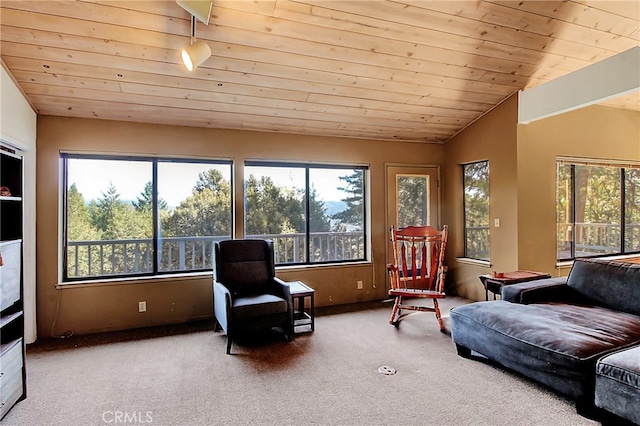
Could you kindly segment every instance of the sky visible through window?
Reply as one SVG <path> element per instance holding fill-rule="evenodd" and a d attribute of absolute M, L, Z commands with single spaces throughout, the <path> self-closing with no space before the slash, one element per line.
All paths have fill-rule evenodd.
<path fill-rule="evenodd" d="M 150 162 L 138 161 L 124 161 L 85 159 L 74 159 L 69 162 L 68 175 L 69 187 L 74 183 L 86 201 L 100 199 L 111 183 L 116 189 L 122 201 L 132 201 L 138 198 L 144 185 L 152 180 L 152 170 Z M 190 195 L 199 173 L 205 168 L 215 168 L 219 170 L 227 181 L 231 179 L 228 165 L 221 165 L 197 163 L 171 163 L 173 172 L 170 176 L 159 172 L 159 186 L 161 190 L 161 198 L 165 200 L 170 207 L 175 207 Z M 325 169 L 319 168 L 312 170 L 312 180 L 320 199 L 324 201 L 339 201 L 346 196 L 345 192 L 338 190 L 346 184 L 338 177 L 350 174 L 351 169 Z M 304 188 L 304 172 L 300 180 L 300 169 L 294 168 L 270 168 L 252 167 L 253 170 L 265 169 L 278 186 Z"/>

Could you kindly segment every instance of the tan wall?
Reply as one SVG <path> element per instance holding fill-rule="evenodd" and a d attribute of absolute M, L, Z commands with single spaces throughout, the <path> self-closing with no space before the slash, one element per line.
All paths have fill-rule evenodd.
<path fill-rule="evenodd" d="M 440 145 L 331 138 L 142 124 L 45 116 L 38 119 L 37 182 L 37 262 L 37 306 L 39 335 L 45 337 L 69 332 L 80 334 L 185 321 L 212 316 L 211 274 L 199 276 L 126 280 L 97 284 L 60 286 L 60 243 L 59 236 L 60 168 L 59 151 L 73 151 L 127 154 L 199 156 L 213 158 L 231 158 L 237 167 L 235 177 L 242 176 L 242 165 L 245 159 L 275 159 L 279 160 L 370 164 L 371 248 L 373 261 L 354 265 L 318 266 L 303 268 L 279 268 L 277 274 L 285 280 L 302 280 L 316 289 L 316 306 L 321 306 L 384 299 L 386 278 L 385 163 L 417 165 L 443 165 L 444 147 Z M 138 303 L 147 300 L 147 313 L 137 313 Z M 364 289 L 357 291 L 357 280 L 363 280 Z M 241 185 L 236 185 L 236 195 L 241 195 Z M 239 200 L 235 210 L 242 210 Z M 242 213 L 236 211 L 237 220 Z"/>
<path fill-rule="evenodd" d="M 518 126 L 518 203 L 519 207 L 518 226 L 518 264 L 520 268 L 544 271 L 560 276 L 568 274 L 568 267 L 556 268 L 555 223 L 555 194 L 556 160 L 558 156 L 598 159 L 629 160 L 640 161 L 640 113 L 632 111 L 600 106 L 592 106 L 528 124 Z"/>
<path fill-rule="evenodd" d="M 457 293 L 473 300 L 484 300 L 485 293 L 477 277 L 492 270 L 503 271 L 522 269 L 542 271 L 556 276 L 567 275 L 571 265 L 556 266 L 555 226 L 555 194 L 556 160 L 558 156 L 639 161 L 640 142 L 640 113 L 619 109 L 594 106 L 523 125 L 517 125 L 517 96 L 514 95 L 446 144 L 445 157 L 444 223 L 449 223 L 452 235 L 448 250 L 448 263 Z M 489 159 L 490 169 L 490 226 L 491 266 L 458 259 L 464 253 L 463 238 L 462 173 L 460 164 Z M 496 217 L 502 222 L 500 228 L 495 228 L 492 223 Z"/>
<path fill-rule="evenodd" d="M 449 267 L 449 280 L 455 287 L 456 293 L 473 300 L 482 300 L 486 296 L 477 276 L 487 273 L 491 270 L 511 270 L 517 268 L 517 184 L 516 180 L 517 112 L 517 96 L 514 95 L 477 121 L 451 140 L 445 145 L 445 160 L 443 200 L 443 212 L 444 222 L 450 226 L 450 239 L 447 250 L 447 263 Z M 478 262 L 474 263 L 457 259 L 464 256 L 463 190 L 462 173 L 462 164 L 489 160 L 490 180 L 490 240 L 491 264 Z M 493 227 L 494 219 L 500 219 L 500 228 Z"/>

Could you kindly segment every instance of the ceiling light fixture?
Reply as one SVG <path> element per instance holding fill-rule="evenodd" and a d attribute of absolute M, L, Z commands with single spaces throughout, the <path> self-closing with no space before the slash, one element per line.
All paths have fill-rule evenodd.
<path fill-rule="evenodd" d="M 208 25 L 212 9 L 212 0 L 176 0 L 177 4 L 188 12 L 193 16 L 197 18 L 206 25 Z"/>
<path fill-rule="evenodd" d="M 186 10 L 191 14 L 191 34 L 190 45 L 182 50 L 181 53 L 183 62 L 188 71 L 192 71 L 211 56 L 211 50 L 208 44 L 204 41 L 200 40 L 196 41 L 196 18 L 206 24 L 208 24 L 212 6 L 211 0 L 204 1 L 200 0 L 193 0 L 189 1 L 183 0 L 176 0 L 177 4 Z"/>

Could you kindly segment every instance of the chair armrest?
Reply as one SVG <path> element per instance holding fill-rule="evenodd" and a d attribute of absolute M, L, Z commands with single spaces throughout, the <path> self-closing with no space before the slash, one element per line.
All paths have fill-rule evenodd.
<path fill-rule="evenodd" d="M 273 283 L 274 287 L 278 295 L 282 297 L 289 302 L 289 310 L 292 311 L 292 301 L 289 284 L 285 282 L 281 279 L 277 277 L 273 277 Z"/>
<path fill-rule="evenodd" d="M 501 292 L 502 300 L 508 301 L 514 303 L 526 304 L 542 302 L 561 301 L 565 301 L 575 299 L 575 291 L 566 285 L 567 277 L 559 277 L 555 278 L 551 278 L 535 280 L 521 283 L 508 285 L 503 286 Z"/>
<path fill-rule="evenodd" d="M 214 314 L 219 324 L 226 333 L 228 332 L 228 326 L 230 322 L 232 299 L 229 289 L 223 284 L 219 282 L 214 282 Z"/>
<path fill-rule="evenodd" d="M 289 299 L 290 297 L 290 289 L 289 284 L 285 282 L 281 279 L 275 276 L 272 280 L 274 291 L 277 291 L 279 296 Z"/>
<path fill-rule="evenodd" d="M 273 284 L 277 287 L 279 292 L 281 292 L 281 296 L 287 301 L 288 307 L 288 312 L 290 328 L 287 332 L 289 336 L 293 336 L 294 326 L 294 315 L 293 300 L 291 296 L 289 284 L 277 277 L 273 277 Z"/>

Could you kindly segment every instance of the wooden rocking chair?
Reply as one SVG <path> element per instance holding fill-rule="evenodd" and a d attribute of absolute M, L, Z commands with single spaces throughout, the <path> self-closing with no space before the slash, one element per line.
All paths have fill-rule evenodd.
<path fill-rule="evenodd" d="M 389 323 L 397 327 L 404 316 L 414 312 L 403 313 L 403 310 L 435 312 L 436 317 L 441 331 L 445 331 L 439 308 L 437 299 L 445 298 L 444 285 L 447 268 L 443 263 L 448 234 L 448 228 L 446 224 L 441 231 L 429 226 L 410 226 L 400 230 L 391 227 L 391 234 L 392 250 L 394 263 L 387 265 L 391 282 L 391 288 L 388 295 L 395 297 L 393 309 Z M 404 303 L 404 298 L 429 298 L 433 300 L 433 307 L 416 305 L 409 305 Z"/>

